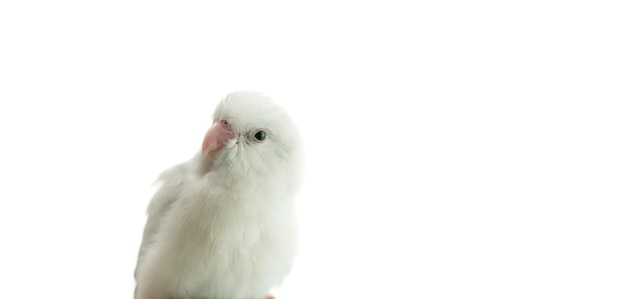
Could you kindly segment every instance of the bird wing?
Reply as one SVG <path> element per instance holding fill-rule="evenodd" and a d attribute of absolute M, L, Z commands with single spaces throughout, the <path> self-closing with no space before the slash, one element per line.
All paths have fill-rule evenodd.
<path fill-rule="evenodd" d="M 135 271 L 135 278 L 137 278 L 137 273 L 143 259 L 151 246 L 155 236 L 159 229 L 162 218 L 171 208 L 178 198 L 185 185 L 186 177 L 191 171 L 190 161 L 173 167 L 161 173 L 156 181 L 162 184 L 152 199 L 148 208 L 148 219 L 144 231 Z"/>

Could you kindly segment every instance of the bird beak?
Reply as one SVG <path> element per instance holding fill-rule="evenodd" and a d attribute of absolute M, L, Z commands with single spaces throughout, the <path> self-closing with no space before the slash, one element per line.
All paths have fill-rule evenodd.
<path fill-rule="evenodd" d="M 228 122 L 224 120 L 216 119 L 211 127 L 207 132 L 204 138 L 202 146 L 202 152 L 203 156 L 207 156 L 213 159 L 215 156 L 216 151 L 223 147 L 229 140 L 234 138 L 234 134 L 232 128 Z"/>

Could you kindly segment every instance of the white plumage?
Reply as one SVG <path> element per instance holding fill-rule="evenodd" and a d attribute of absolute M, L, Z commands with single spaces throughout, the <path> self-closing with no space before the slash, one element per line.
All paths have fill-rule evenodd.
<path fill-rule="evenodd" d="M 300 186 L 302 157 L 299 133 L 290 117 L 266 95 L 253 92 L 236 92 L 230 94 L 219 103 L 213 116 L 214 124 L 205 137 L 201 152 L 190 160 L 166 171 L 159 178 L 163 185 L 151 201 L 135 274 L 137 283 L 135 299 L 204 298 L 237 299 L 258 299 L 267 297 L 271 288 L 278 285 L 290 271 L 297 247 L 297 232 L 293 198 Z"/>

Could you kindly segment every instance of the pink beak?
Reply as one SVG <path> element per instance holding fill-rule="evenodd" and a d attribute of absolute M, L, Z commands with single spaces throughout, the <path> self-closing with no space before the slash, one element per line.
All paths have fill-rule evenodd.
<path fill-rule="evenodd" d="M 204 138 L 202 146 L 202 154 L 211 158 L 214 158 L 215 152 L 226 144 L 229 140 L 234 138 L 234 134 L 232 128 L 227 121 L 223 120 L 215 119 L 211 128 L 207 132 Z"/>

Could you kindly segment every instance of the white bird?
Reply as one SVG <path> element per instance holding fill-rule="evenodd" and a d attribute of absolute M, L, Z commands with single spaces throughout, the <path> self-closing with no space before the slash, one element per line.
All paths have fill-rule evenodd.
<path fill-rule="evenodd" d="M 270 290 L 281 283 L 291 269 L 297 248 L 297 234 L 294 198 L 300 186 L 302 170 L 302 153 L 299 132 L 290 117 L 267 96 L 254 92 L 234 92 L 220 101 L 213 115 L 213 124 L 205 135 L 200 152 L 190 160 L 163 172 L 158 179 L 162 184 L 148 207 L 148 215 L 135 273 L 136 282 L 135 299 L 199 298 L 242 299 L 258 299 L 268 297 Z"/>

